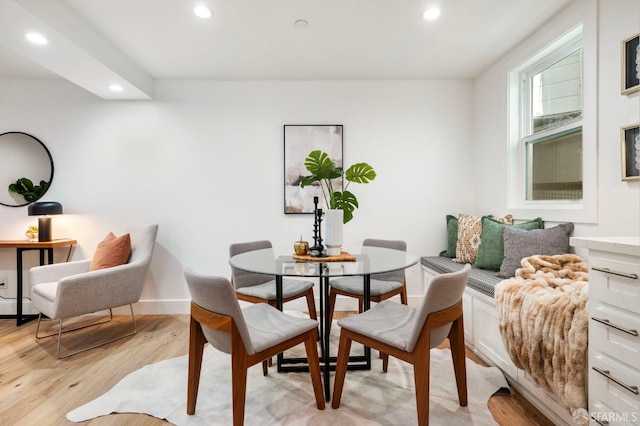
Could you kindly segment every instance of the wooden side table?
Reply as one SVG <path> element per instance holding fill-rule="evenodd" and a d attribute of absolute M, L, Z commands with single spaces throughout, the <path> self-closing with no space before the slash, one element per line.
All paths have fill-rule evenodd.
<path fill-rule="evenodd" d="M 30 314 L 28 315 L 23 315 L 22 310 L 23 288 L 23 275 L 22 271 L 23 267 L 23 252 L 31 250 L 38 250 L 40 255 L 40 265 L 45 265 L 45 251 L 47 255 L 47 264 L 53 264 L 53 249 L 58 247 L 71 246 L 77 244 L 77 241 L 72 239 L 58 239 L 47 242 L 43 242 L 22 240 L 0 240 L 0 248 L 16 248 L 17 290 L 17 295 L 16 300 L 17 306 L 16 315 L 0 315 L 0 319 L 16 319 L 16 325 L 19 326 L 37 317 L 37 315 Z"/>

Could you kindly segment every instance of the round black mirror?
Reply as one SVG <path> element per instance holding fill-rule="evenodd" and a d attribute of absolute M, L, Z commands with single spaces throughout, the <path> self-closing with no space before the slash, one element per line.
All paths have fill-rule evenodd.
<path fill-rule="evenodd" d="M 7 132 L 0 134 L 0 205 L 12 207 L 24 206 L 36 201 L 44 195 L 52 182 L 54 171 L 53 159 L 49 151 L 43 143 L 34 136 L 21 132 Z"/>

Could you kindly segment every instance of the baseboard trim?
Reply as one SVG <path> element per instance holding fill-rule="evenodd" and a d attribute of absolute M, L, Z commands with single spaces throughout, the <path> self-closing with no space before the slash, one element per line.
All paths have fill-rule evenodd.
<path fill-rule="evenodd" d="M 141 300 L 133 305 L 135 314 L 146 315 L 174 315 L 189 314 L 191 299 L 175 299 L 171 300 Z M 357 300 L 354 298 L 338 296 L 336 300 L 336 311 L 357 311 L 358 307 Z M 289 310 L 306 311 L 307 309 L 306 301 L 303 297 L 287 303 L 285 308 Z M 16 314 L 16 309 L 15 300 L 8 300 L 0 304 L 0 314 Z M 408 302 L 410 306 L 417 308 L 421 305 L 423 296 L 409 296 Z M 31 301 L 26 300 L 23 304 L 23 312 L 26 314 L 38 314 L 31 306 Z M 129 310 L 127 305 L 113 309 L 114 315 L 130 315 Z M 399 296 L 395 296 L 391 300 L 400 301 Z M 319 298 L 316 298 L 316 306 L 319 310 Z"/>
<path fill-rule="evenodd" d="M 176 300 L 142 300 L 134 305 L 134 312 L 137 314 L 154 315 L 165 314 L 172 315 L 189 314 L 191 299 Z M 336 300 L 336 311 L 357 311 L 358 307 L 357 300 L 354 298 L 338 296 Z M 286 303 L 285 309 L 292 310 L 303 311 L 307 310 L 306 300 L 303 297 Z M 422 304 L 423 296 L 409 296 L 408 305 L 417 308 Z M 114 314 L 121 315 L 129 314 L 127 306 L 114 309 Z M 317 309 L 319 309 L 319 297 L 315 301 Z M 397 303 L 400 301 L 399 296 L 395 296 L 391 300 L 397 299 Z"/>

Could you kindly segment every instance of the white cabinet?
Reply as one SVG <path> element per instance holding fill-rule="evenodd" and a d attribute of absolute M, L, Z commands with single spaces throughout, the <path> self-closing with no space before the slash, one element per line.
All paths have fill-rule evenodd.
<path fill-rule="evenodd" d="M 476 351 L 486 359 L 489 359 L 506 374 L 513 378 L 517 378 L 517 369 L 511 360 L 509 355 L 504 345 L 501 334 L 499 330 L 499 319 L 496 306 L 492 299 L 487 301 L 477 298 L 474 302 L 474 312 L 473 323 L 476 328 L 475 341 Z"/>
<path fill-rule="evenodd" d="M 640 238 L 571 238 L 571 246 L 588 249 L 589 279 L 589 301 L 588 305 L 589 323 L 589 409 L 592 425 L 640 425 Z"/>

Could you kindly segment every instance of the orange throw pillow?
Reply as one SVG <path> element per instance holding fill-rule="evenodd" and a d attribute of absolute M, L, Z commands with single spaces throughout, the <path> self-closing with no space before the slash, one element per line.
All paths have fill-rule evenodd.
<path fill-rule="evenodd" d="M 111 231 L 98 245 L 92 259 L 89 269 L 91 271 L 113 267 L 127 263 L 131 252 L 131 248 L 130 235 L 127 233 L 117 238 Z"/>

